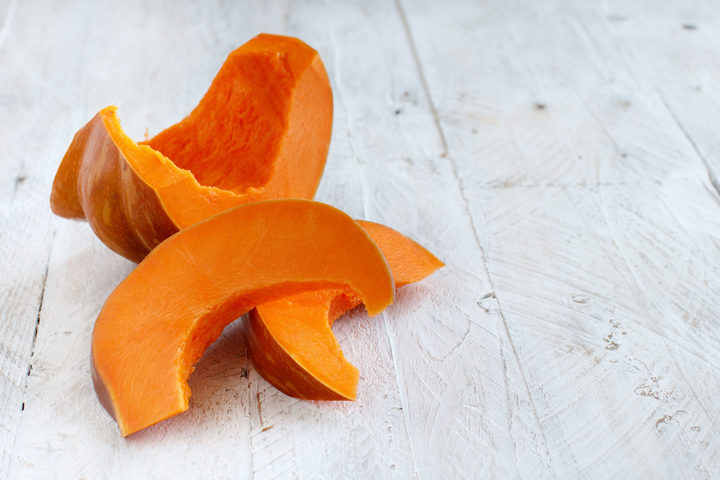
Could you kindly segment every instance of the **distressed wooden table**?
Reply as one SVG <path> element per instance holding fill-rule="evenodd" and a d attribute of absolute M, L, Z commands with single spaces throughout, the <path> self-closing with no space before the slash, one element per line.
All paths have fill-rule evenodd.
<path fill-rule="evenodd" d="M 0 448 L 0 478 L 405 478 L 719 478 L 720 472 L 720 141 L 720 8 L 714 0 L 675 2 L 607 0 L 603 2 L 519 1 L 213 2 L 0 1 Z M 75 131 L 103 106 L 116 103 L 126 131 L 136 139 L 181 119 L 198 101 L 227 54 L 260 31 L 299 36 L 321 52 L 335 91 L 335 122 L 331 150 L 318 198 L 357 216 L 390 225 L 425 244 L 447 262 L 447 269 L 401 291 L 395 306 L 376 319 L 357 311 L 335 325 L 347 357 L 362 371 L 357 403 L 297 401 L 275 391 L 249 364 L 240 327 L 233 324 L 203 358 L 190 381 L 193 392 L 190 411 L 124 440 L 96 400 L 89 375 L 89 344 L 93 322 L 106 297 L 134 266 L 105 248 L 84 224 L 53 217 L 47 204 L 54 172 Z"/>

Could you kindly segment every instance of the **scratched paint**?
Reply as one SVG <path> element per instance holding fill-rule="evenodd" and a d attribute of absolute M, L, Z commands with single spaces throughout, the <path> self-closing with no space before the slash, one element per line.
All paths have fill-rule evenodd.
<path fill-rule="evenodd" d="M 401 1 L 357 4 L 274 2 L 268 6 L 234 4 L 101 5 L 66 2 L 53 8 L 34 2 L 1 3 L 0 44 L 0 76 L 0 149 L 7 175 L 0 177 L 1 249 L 3 259 L 0 385 L 0 478 L 43 478 L 62 470 L 72 477 L 207 476 L 218 478 L 258 477 L 537 478 L 712 478 L 720 475 L 719 333 L 717 292 L 720 285 L 720 197 L 717 192 L 717 82 L 720 18 L 712 1 L 695 1 L 692 11 L 674 3 L 606 1 L 599 5 L 562 2 L 441 2 Z M 322 53 L 335 93 L 334 141 L 318 197 L 356 216 L 389 224 L 435 251 L 449 266 L 423 283 L 403 288 L 393 308 L 373 320 L 358 309 L 333 327 L 346 355 L 362 372 L 356 402 L 306 402 L 286 397 L 262 380 L 249 363 L 238 323 L 231 326 L 205 356 L 190 380 L 194 395 L 190 411 L 123 441 L 94 397 L 87 367 L 92 323 L 105 299 L 133 266 L 104 247 L 84 225 L 53 219 L 46 204 L 53 173 L 74 131 L 100 107 L 119 103 L 127 131 L 137 138 L 161 130 L 196 104 L 227 52 L 261 30 L 300 36 Z"/>

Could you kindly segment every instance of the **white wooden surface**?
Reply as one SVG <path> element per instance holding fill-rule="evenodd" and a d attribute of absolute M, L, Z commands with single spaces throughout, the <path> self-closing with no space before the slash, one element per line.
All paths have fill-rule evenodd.
<path fill-rule="evenodd" d="M 713 0 L 674 2 L 607 0 L 599 2 L 489 0 L 442 2 L 415 0 L 348 2 L 105 2 L 0 0 L 0 443 L 0 478 L 487 478 L 720 478 L 720 193 L 720 6 Z M 345 355 L 362 371 L 357 403 L 308 403 L 281 395 L 249 366 L 240 328 L 234 324 L 206 354 L 191 379 L 193 394 L 190 411 L 124 440 L 96 400 L 89 375 L 89 342 L 93 321 L 109 292 L 134 266 L 102 246 L 86 225 L 53 217 L 47 202 L 54 172 L 74 132 L 100 108 L 116 103 L 125 129 L 136 139 L 176 122 L 195 105 L 229 51 L 261 31 L 299 36 L 321 52 L 335 90 L 334 140 L 318 197 L 356 216 L 388 224 L 425 244 L 448 264 L 441 273 L 401 291 L 396 305 L 376 319 L 357 312 L 335 324 Z"/>

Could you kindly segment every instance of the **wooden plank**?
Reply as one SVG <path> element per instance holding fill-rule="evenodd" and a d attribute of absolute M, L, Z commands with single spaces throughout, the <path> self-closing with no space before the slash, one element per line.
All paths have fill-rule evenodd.
<path fill-rule="evenodd" d="M 717 414 L 710 399 L 717 384 L 717 370 L 706 366 L 699 380 L 686 373 L 713 362 L 718 350 L 712 281 L 702 283 L 716 272 L 702 266 L 718 262 L 717 248 L 693 249 L 693 245 L 711 246 L 718 219 L 717 197 L 707 179 L 705 167 L 652 88 L 634 75 L 644 64 L 637 57 L 629 64 L 617 59 L 623 48 L 586 24 L 595 12 L 592 7 L 568 8 L 567 3 L 516 4 L 509 15 L 506 3 L 455 3 L 455 9 L 442 9 L 429 2 L 408 4 L 407 19 L 448 146 L 449 157 L 455 161 L 472 216 L 486 250 L 490 274 L 547 441 L 551 459 L 550 474 L 596 478 L 611 476 L 711 476 L 718 471 Z M 671 210 L 680 198 L 693 198 L 682 202 L 681 213 Z M 461 25 L 476 25 L 470 36 Z M 692 239 L 674 232 L 693 232 Z"/>
<path fill-rule="evenodd" d="M 66 107 L 60 102 L 49 101 L 37 93 L 42 87 L 26 76 L 16 53 L 25 40 L 21 34 L 23 23 L 17 2 L 7 2 L 1 7 L 0 28 L 0 85 L 13 86 L 0 92 L 0 162 L 4 171 L 0 184 L 0 257 L 2 261 L 2 274 L 0 283 L 0 476 L 6 476 L 8 470 L 22 412 L 27 379 L 43 302 L 48 264 L 54 232 L 48 205 L 48 195 L 52 172 L 44 159 L 58 148 L 56 137 L 58 128 L 45 122 L 47 115 L 55 115 Z M 30 41 L 30 47 L 38 46 Z"/>

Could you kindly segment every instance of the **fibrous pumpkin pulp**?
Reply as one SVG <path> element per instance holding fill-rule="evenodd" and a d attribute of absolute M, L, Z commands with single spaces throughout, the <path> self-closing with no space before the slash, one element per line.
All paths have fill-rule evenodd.
<path fill-rule="evenodd" d="M 87 220 L 98 237 L 115 252 L 137 262 L 162 241 L 179 230 L 240 204 L 275 198 L 312 198 L 320 181 L 329 146 L 332 123 L 332 95 L 327 75 L 317 52 L 297 38 L 260 34 L 230 54 L 197 107 L 183 120 L 142 143 L 135 143 L 122 131 L 114 106 L 103 109 L 76 134 L 56 174 L 51 195 L 51 209 L 60 216 Z"/>

